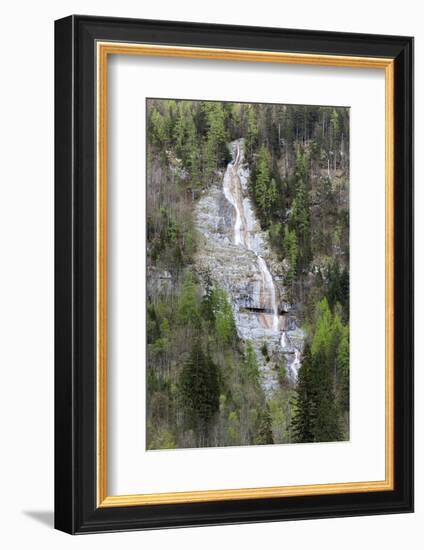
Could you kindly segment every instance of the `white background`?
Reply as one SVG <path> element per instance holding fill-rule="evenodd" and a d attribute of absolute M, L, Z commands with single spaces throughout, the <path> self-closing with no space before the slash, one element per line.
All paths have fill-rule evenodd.
<path fill-rule="evenodd" d="M 3 7 L 0 118 L 1 137 L 0 186 L 0 240 L 1 276 L 0 293 L 0 363 L 3 375 L 0 387 L 0 425 L 1 429 L 0 478 L 0 541 L 5 548 L 117 548 L 193 548 L 241 547 L 252 550 L 267 543 L 278 548 L 318 549 L 397 548 L 422 549 L 424 510 L 424 493 L 422 467 L 424 457 L 422 344 L 424 303 L 422 285 L 416 284 L 416 332 L 418 343 L 416 353 L 416 491 L 416 513 L 412 515 L 355 518 L 120 534 L 72 537 L 52 530 L 53 482 L 53 28 L 53 19 L 74 13 L 170 19 L 360 32 L 416 35 L 416 148 L 418 161 L 416 168 L 416 204 L 420 209 L 424 198 L 421 182 L 424 178 L 422 155 L 424 140 L 422 98 L 424 94 L 424 31 L 418 2 L 410 0 L 374 3 L 364 0 L 342 4 L 337 0 L 305 0 L 301 3 L 266 0 L 249 4 L 244 1 L 215 0 L 211 2 L 160 0 L 150 3 L 121 0 L 23 2 L 18 0 Z M 416 281 L 424 280 L 423 245 L 424 220 L 421 214 L 416 221 Z"/>
<path fill-rule="evenodd" d="M 220 61 L 132 57 L 113 57 L 108 66 L 109 89 L 108 244 L 109 250 L 108 411 L 109 417 L 108 440 L 108 495 L 260 487 L 384 480 L 385 458 L 384 447 L 385 425 L 384 391 L 385 321 L 385 97 L 384 70 L 312 67 Z M 145 450 L 145 316 L 145 97 L 165 97 L 297 103 L 312 105 L 342 105 L 350 107 L 351 176 L 350 181 L 350 280 L 351 302 L 350 329 L 351 357 L 351 422 L 350 441 L 307 445 L 284 445 L 173 450 L 153 452 Z M 364 311 L 374 324 L 372 332 L 364 328 Z M 372 220 L 373 228 L 371 232 L 363 220 Z"/>

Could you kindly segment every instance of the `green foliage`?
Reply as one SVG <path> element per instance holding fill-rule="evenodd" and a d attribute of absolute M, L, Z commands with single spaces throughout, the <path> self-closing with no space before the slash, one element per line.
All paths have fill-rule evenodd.
<path fill-rule="evenodd" d="M 260 445 L 269 444 L 273 444 L 274 442 L 272 430 L 272 423 L 271 416 L 268 403 L 265 407 L 260 414 L 260 424 L 258 433 L 256 441 L 256 444 Z"/>
<path fill-rule="evenodd" d="M 261 347 L 261 352 L 266 361 L 269 362 L 270 359 L 269 356 L 267 344 L 268 343 L 264 342 Z"/>
<path fill-rule="evenodd" d="M 183 149 L 185 141 L 186 118 L 185 107 L 184 109 L 185 103 L 183 102 L 177 102 L 177 113 L 173 130 L 173 141 L 175 144 L 175 150 L 177 155 L 181 158 L 183 154 Z"/>
<path fill-rule="evenodd" d="M 208 269 L 203 275 L 203 279 L 204 295 L 202 299 L 201 306 L 201 313 L 203 318 L 209 323 L 214 324 L 215 322 L 215 307 L 214 292 L 214 288 L 210 272 Z"/>
<path fill-rule="evenodd" d="M 337 350 L 337 372 L 338 376 L 337 380 L 339 404 L 342 411 L 349 412 L 349 330 L 347 325 L 342 328 L 339 344 Z"/>
<path fill-rule="evenodd" d="M 264 397 L 259 381 L 259 371 L 255 349 L 249 341 L 244 348 L 238 341 L 231 305 L 225 292 L 214 285 L 209 272 L 202 273 L 199 282 L 190 269 L 181 274 L 181 281 L 174 298 L 158 295 L 147 307 L 148 345 L 148 376 L 147 380 L 148 422 L 148 448 L 172 448 L 170 441 L 164 434 L 171 434 L 176 447 L 212 445 L 217 437 L 221 445 L 252 444 L 256 439 L 260 424 L 258 411 L 264 407 Z"/>
<path fill-rule="evenodd" d="M 147 213 L 147 268 L 164 279 L 164 284 L 149 290 L 147 309 L 147 415 L 149 448 L 168 448 L 213 445 L 267 444 L 294 441 L 326 441 L 347 438 L 349 423 L 349 213 L 348 207 L 349 155 L 349 114 L 347 109 L 330 107 L 246 104 L 200 101 L 149 100 L 147 107 Z M 215 182 L 230 159 L 228 142 L 243 136 L 245 157 L 250 169 L 249 193 L 262 228 L 268 231 L 270 245 L 284 266 L 282 270 L 288 300 L 295 303 L 307 329 L 307 338 L 296 390 L 289 386 L 283 364 L 263 346 L 258 355 L 251 342 L 241 343 L 238 338 L 231 305 L 225 292 L 214 284 L 211 273 L 199 275 L 193 267 L 197 244 L 193 211 L 200 194 Z M 278 372 L 279 388 L 267 403 L 260 384 L 258 360 Z"/>
<path fill-rule="evenodd" d="M 333 319 L 326 297 L 318 303 L 316 310 L 316 321 L 315 330 L 312 341 L 311 351 L 313 356 L 315 356 L 322 352 L 326 357 L 330 354 L 331 336 L 333 328 Z"/>
<path fill-rule="evenodd" d="M 260 213 L 264 225 L 268 216 L 277 198 L 276 180 L 270 176 L 270 163 L 271 161 L 269 152 L 263 144 L 259 151 L 259 156 L 256 173 L 255 185 L 254 187 L 255 201 Z"/>
<path fill-rule="evenodd" d="M 175 449 L 176 445 L 175 440 L 172 434 L 166 429 L 160 429 L 154 433 L 154 437 L 150 441 L 148 449 Z"/>
<path fill-rule="evenodd" d="M 298 250 L 296 234 L 294 230 L 290 230 L 286 224 L 284 227 L 284 249 L 286 253 L 286 257 L 289 263 L 289 268 L 287 272 L 285 281 L 288 288 L 290 289 L 294 281 L 297 271 Z"/>
<path fill-rule="evenodd" d="M 255 150 L 257 146 L 258 132 L 258 128 L 256 122 L 256 118 L 254 110 L 254 106 L 250 105 L 247 108 L 247 119 L 246 152 L 250 163 Z"/>
<path fill-rule="evenodd" d="M 326 272 L 327 292 L 328 300 L 331 308 L 333 309 L 336 303 L 342 304 L 343 312 L 343 316 L 346 321 L 349 317 L 349 274 L 347 269 L 345 267 L 342 271 L 340 265 L 339 260 L 335 259 L 328 264 Z"/>
<path fill-rule="evenodd" d="M 217 367 L 212 360 L 209 354 L 205 354 L 202 349 L 200 342 L 196 340 L 193 345 L 192 351 L 182 370 L 180 377 L 180 388 L 184 409 L 189 419 L 189 421 L 197 430 L 200 437 L 207 436 L 208 425 L 212 418 L 219 408 L 219 390 L 218 371 Z"/>
<path fill-rule="evenodd" d="M 309 344 L 306 343 L 302 358 L 302 364 L 299 370 L 296 392 L 295 413 L 292 423 L 292 428 L 294 436 L 296 442 L 314 442 L 314 431 L 316 415 L 316 396 L 314 388 L 312 356 Z"/>
<path fill-rule="evenodd" d="M 228 416 L 227 431 L 226 435 L 227 435 L 228 444 L 234 446 L 240 444 L 240 425 L 238 417 L 236 411 L 231 411 Z"/>
<path fill-rule="evenodd" d="M 152 141 L 157 147 L 163 147 L 166 142 L 166 127 L 164 119 L 157 109 L 153 108 L 150 114 L 150 130 L 149 134 Z"/>
<path fill-rule="evenodd" d="M 299 442 L 328 441 L 342 440 L 346 438 L 346 427 L 343 422 L 344 417 L 348 412 L 348 406 L 349 382 L 348 378 L 349 360 L 348 326 L 343 325 L 339 313 L 332 313 L 325 297 L 317 305 L 315 317 L 315 323 L 311 337 L 311 344 L 307 342 L 303 354 L 296 391 L 295 412 L 292 422 L 292 428 L 295 440 Z"/>
<path fill-rule="evenodd" d="M 302 152 L 300 147 L 297 147 L 296 155 L 295 176 L 295 183 L 296 193 L 292 204 L 292 208 L 289 223 L 290 229 L 296 233 L 296 238 L 298 246 L 298 268 L 301 270 L 307 270 L 311 258 L 310 241 L 310 217 L 309 198 L 307 189 L 308 177 L 308 165 L 309 159 L 308 155 Z"/>
<path fill-rule="evenodd" d="M 220 344 L 230 344 L 236 338 L 236 330 L 232 308 L 228 300 L 226 293 L 222 289 L 216 288 L 212 292 L 213 308 L 215 320 L 215 329 L 216 335 Z"/>
<path fill-rule="evenodd" d="M 190 325 L 194 327 L 198 327 L 200 320 L 200 313 L 198 293 L 197 287 L 194 280 L 193 274 L 189 271 L 185 275 L 183 282 L 181 292 L 178 303 L 177 316 L 178 322 L 183 325 Z"/>
<path fill-rule="evenodd" d="M 209 273 L 205 273 L 203 279 L 205 290 L 201 305 L 201 312 L 204 319 L 209 322 L 215 333 L 218 344 L 222 346 L 228 345 L 235 341 L 237 333 L 233 315 L 232 307 L 224 290 L 213 286 Z"/>
<path fill-rule="evenodd" d="M 257 363 L 256 355 L 251 342 L 247 340 L 246 347 L 246 361 L 245 359 L 246 366 L 246 370 L 248 383 L 252 385 L 253 387 L 258 388 L 259 386 L 259 371 Z"/>
<path fill-rule="evenodd" d="M 206 168 L 205 175 L 207 179 L 211 178 L 214 172 L 223 161 L 227 159 L 227 133 L 225 127 L 225 113 L 222 102 L 202 102 L 202 109 L 205 115 L 206 125 L 206 138 L 204 146 L 204 151 L 206 158 Z"/>

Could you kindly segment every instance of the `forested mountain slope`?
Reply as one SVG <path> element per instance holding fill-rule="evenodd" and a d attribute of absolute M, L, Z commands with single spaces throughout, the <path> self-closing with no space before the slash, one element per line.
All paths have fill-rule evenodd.
<path fill-rule="evenodd" d="M 344 108 L 163 100 L 148 100 L 147 241 L 147 339 L 147 425 L 148 448 L 170 448 L 337 440 L 348 438 L 349 352 L 349 223 L 348 219 L 349 173 L 349 111 Z"/>

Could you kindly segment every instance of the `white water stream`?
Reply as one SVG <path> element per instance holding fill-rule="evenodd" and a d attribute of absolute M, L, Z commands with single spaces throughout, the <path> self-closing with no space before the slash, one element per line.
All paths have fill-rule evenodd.
<path fill-rule="evenodd" d="M 255 255 L 261 277 L 260 281 L 259 304 L 261 311 L 259 321 L 264 330 L 270 331 L 272 337 L 279 336 L 280 348 L 286 359 L 287 375 L 292 383 L 296 383 L 299 369 L 301 365 L 301 351 L 303 339 L 303 332 L 294 324 L 290 330 L 286 327 L 283 319 L 280 320 L 277 303 L 277 293 L 273 277 L 267 264 L 261 253 L 263 249 L 263 242 L 258 229 L 258 225 L 250 201 L 247 197 L 243 198 L 243 187 L 241 182 L 243 157 L 241 141 L 235 141 L 232 145 L 232 151 L 233 161 L 228 164 L 223 181 L 223 192 L 227 200 L 233 207 L 235 211 L 232 240 L 233 244 L 250 251 Z M 270 371 L 266 371 L 265 379 L 266 395 L 271 396 L 275 382 L 273 375 Z"/>
<path fill-rule="evenodd" d="M 252 251 L 256 256 L 259 269 L 261 273 L 262 281 L 261 295 L 264 312 L 263 318 L 267 327 L 278 333 L 279 328 L 279 322 L 276 295 L 276 291 L 272 275 L 264 259 L 256 250 L 251 238 L 251 233 L 253 229 L 247 221 L 252 221 L 252 214 L 246 216 L 245 203 L 243 199 L 240 179 L 237 172 L 239 168 L 241 156 L 240 151 L 240 142 L 235 142 L 235 157 L 234 162 L 229 163 L 224 177 L 223 186 L 224 195 L 234 208 L 236 213 L 236 217 L 234 227 L 233 241 L 235 245 L 240 246 Z"/>

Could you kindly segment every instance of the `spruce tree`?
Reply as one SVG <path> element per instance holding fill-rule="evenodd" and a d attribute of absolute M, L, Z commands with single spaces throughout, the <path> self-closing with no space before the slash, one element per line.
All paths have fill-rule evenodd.
<path fill-rule="evenodd" d="M 321 350 L 313 356 L 313 378 L 312 383 L 315 393 L 315 399 L 316 415 L 313 426 L 313 431 L 314 441 L 319 442 L 326 442 L 337 441 L 341 439 L 341 427 L 339 413 L 333 389 L 334 385 L 330 366 L 327 358 L 324 352 Z"/>
<path fill-rule="evenodd" d="M 258 130 L 256 122 L 256 117 L 253 106 L 249 105 L 247 108 L 247 128 L 246 147 L 246 151 L 248 159 L 249 164 L 251 164 L 254 150 L 255 150 L 257 143 L 258 134 Z"/>
<path fill-rule="evenodd" d="M 257 363 L 256 354 L 250 340 L 248 340 L 246 344 L 246 354 L 245 365 L 246 379 L 248 384 L 255 388 L 259 388 L 259 371 Z"/>
<path fill-rule="evenodd" d="M 151 112 L 149 121 L 150 123 L 150 130 L 149 135 L 151 142 L 157 146 L 158 148 L 162 148 L 164 146 L 166 139 L 166 131 L 164 119 L 157 109 L 153 108 Z"/>
<path fill-rule="evenodd" d="M 201 310 L 202 318 L 204 319 L 213 326 L 215 322 L 215 317 L 214 292 L 213 285 L 211 277 L 210 271 L 208 268 L 202 275 L 203 280 L 203 284 L 205 293 L 202 299 L 201 306 Z"/>
<path fill-rule="evenodd" d="M 211 178 L 215 169 L 226 159 L 227 152 L 226 143 L 228 136 L 225 127 L 225 112 L 221 102 L 202 102 L 202 108 L 206 121 L 206 139 L 204 143 L 204 153 L 206 160 L 206 167 L 205 174 L 207 179 Z"/>
<path fill-rule="evenodd" d="M 289 223 L 290 229 L 296 232 L 298 247 L 298 265 L 301 270 L 307 269 L 311 259 L 310 213 L 310 209 L 308 193 L 308 166 L 309 158 L 307 154 L 302 152 L 298 145 L 296 153 L 295 178 L 295 196 L 292 205 L 292 210 Z"/>
<path fill-rule="evenodd" d="M 344 412 L 349 412 L 349 328 L 347 324 L 343 329 L 337 351 L 338 375 L 337 388 L 338 386 L 338 398 L 340 409 Z"/>
<path fill-rule="evenodd" d="M 289 264 L 289 268 L 287 272 L 285 280 L 286 284 L 289 288 L 291 287 L 295 278 L 297 271 L 298 252 L 297 239 L 295 231 L 290 231 L 286 224 L 284 227 L 284 240 L 283 240 L 286 259 L 287 259 Z"/>
<path fill-rule="evenodd" d="M 270 411 L 268 404 L 266 404 L 263 410 L 260 415 L 260 422 L 257 436 L 256 440 L 256 444 L 260 445 L 273 444 L 274 442 L 272 430 L 272 423 Z"/>
<path fill-rule="evenodd" d="M 261 219 L 265 220 L 269 210 L 269 196 L 270 174 L 269 164 L 270 164 L 269 154 L 265 146 L 262 145 L 259 152 L 255 186 L 255 199 L 261 215 Z"/>
<path fill-rule="evenodd" d="M 197 290 L 193 275 L 189 270 L 184 277 L 180 295 L 177 306 L 177 318 L 181 325 L 189 325 L 196 328 L 199 327 L 200 319 L 199 302 Z"/>
<path fill-rule="evenodd" d="M 200 341 L 196 339 L 193 345 L 192 351 L 181 372 L 180 379 L 180 388 L 183 405 L 186 413 L 189 425 L 195 429 L 199 443 L 207 441 L 209 423 L 219 408 L 219 388 L 218 371 L 217 367 L 212 360 L 209 353 L 205 354 L 202 349 Z"/>
<path fill-rule="evenodd" d="M 295 412 L 292 419 L 292 431 L 295 442 L 301 443 L 314 441 L 316 409 L 316 392 L 314 387 L 312 370 L 313 368 L 310 346 L 307 342 L 302 357 L 302 363 L 298 375 L 298 380 L 296 390 L 296 396 L 294 400 L 294 408 Z"/>
<path fill-rule="evenodd" d="M 173 139 L 177 156 L 180 158 L 182 157 L 184 152 L 185 134 L 185 125 L 186 115 L 184 107 L 184 102 L 178 102 L 177 113 L 174 129 L 174 134 Z"/>

